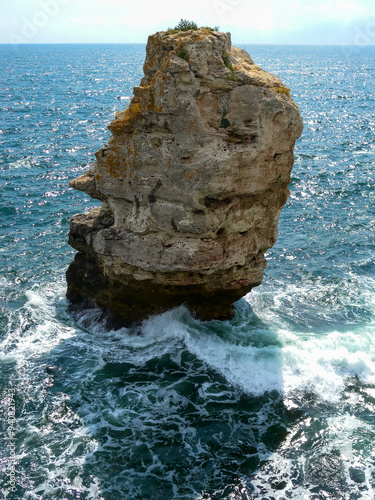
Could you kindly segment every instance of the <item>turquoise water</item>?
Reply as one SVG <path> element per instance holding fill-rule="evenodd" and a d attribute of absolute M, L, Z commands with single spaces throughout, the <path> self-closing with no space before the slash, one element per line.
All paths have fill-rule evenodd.
<path fill-rule="evenodd" d="M 70 217 L 95 205 L 85 194 L 68 189 L 68 181 L 84 172 L 110 134 L 106 128 L 117 110 L 125 109 L 141 77 L 144 54 L 143 45 L 32 45 L 19 47 L 1 46 L 0 201 L 0 388 L 1 395 L 0 498 L 29 499 L 191 499 L 373 499 L 375 483 L 375 231 L 374 162 L 375 48 L 246 46 L 257 63 L 280 76 L 291 89 L 305 122 L 304 134 L 297 143 L 290 197 L 280 219 L 278 243 L 267 253 L 268 265 L 262 285 L 237 303 L 237 315 L 232 321 L 200 323 L 182 307 L 146 321 L 141 327 L 108 332 L 92 312 L 74 321 L 65 298 L 65 272 L 75 253 L 66 243 Z M 15 436 L 10 435 L 9 415 L 15 406 Z M 11 443 L 15 445 L 14 462 L 11 458 Z"/>

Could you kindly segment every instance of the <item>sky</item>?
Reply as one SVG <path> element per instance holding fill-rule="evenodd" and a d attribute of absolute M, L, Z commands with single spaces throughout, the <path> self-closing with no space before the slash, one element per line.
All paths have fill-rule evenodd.
<path fill-rule="evenodd" d="M 163 31 L 176 25 L 181 18 L 195 21 L 200 26 L 219 26 L 221 31 L 231 31 L 233 44 L 318 44 L 375 45 L 375 0 L 369 0 L 198 0 L 186 0 L 182 2 L 167 0 L 145 0 L 139 1 L 113 0 L 0 0 L 0 43 L 146 43 L 148 35 L 157 31 Z"/>

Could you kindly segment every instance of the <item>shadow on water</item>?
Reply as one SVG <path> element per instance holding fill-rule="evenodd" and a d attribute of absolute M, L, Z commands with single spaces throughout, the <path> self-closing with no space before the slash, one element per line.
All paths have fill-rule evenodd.
<path fill-rule="evenodd" d="M 299 411 L 286 409 L 281 394 L 282 386 L 282 367 L 281 346 L 275 334 L 253 314 L 250 306 L 243 300 L 237 304 L 237 316 L 230 322 L 216 322 L 202 323 L 192 318 L 185 309 L 181 308 L 151 319 L 138 329 L 106 332 L 94 321 L 89 329 L 73 324 L 65 305 L 59 307 L 61 324 L 74 327 L 76 334 L 63 339 L 54 348 L 32 360 L 35 370 L 33 385 L 42 387 L 38 396 L 23 396 L 20 388 L 19 438 L 21 457 L 19 464 L 23 495 L 20 488 L 13 498 L 150 499 L 237 499 L 252 498 L 252 476 L 287 437 L 288 429 L 300 415 Z M 31 387 L 23 387 L 26 392 L 32 391 Z"/>

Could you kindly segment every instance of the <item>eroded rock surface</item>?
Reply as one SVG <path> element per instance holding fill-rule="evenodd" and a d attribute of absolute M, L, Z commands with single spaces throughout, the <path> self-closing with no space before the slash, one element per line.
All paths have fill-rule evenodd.
<path fill-rule="evenodd" d="M 126 110 L 118 112 L 109 127 L 112 134 L 107 144 L 96 153 L 96 160 L 85 174 L 70 182 L 72 186 L 102 201 L 101 207 L 72 217 L 68 243 L 79 252 L 67 272 L 68 298 L 75 304 L 95 304 L 107 311 L 115 324 L 127 324 L 184 303 L 201 319 L 223 319 L 232 317 L 234 302 L 261 283 L 266 263 L 263 254 L 276 242 L 279 214 L 288 197 L 294 145 L 303 130 L 300 114 L 287 89 L 277 77 L 262 70 L 245 51 L 231 46 L 231 34 L 203 30 L 175 33 L 161 32 L 149 37 L 144 66 L 145 75 Z"/>

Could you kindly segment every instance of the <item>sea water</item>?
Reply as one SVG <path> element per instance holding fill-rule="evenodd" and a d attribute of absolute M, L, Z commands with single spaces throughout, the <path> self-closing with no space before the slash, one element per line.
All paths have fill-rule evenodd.
<path fill-rule="evenodd" d="M 200 323 L 183 306 L 147 320 L 139 327 L 107 332 L 95 311 L 74 319 L 69 312 L 65 294 L 65 272 L 75 253 L 66 243 L 70 217 L 96 205 L 86 195 L 68 188 L 68 180 L 81 175 L 110 135 L 106 127 L 118 111 L 126 107 L 141 77 L 145 50 L 144 45 L 4 45 L 0 47 L 0 99 L 1 111 L 0 134 L 0 337 L 1 452 L 0 498 L 28 499 L 183 500 L 308 499 L 373 499 L 375 482 L 375 199 L 374 195 L 375 125 L 375 47 L 243 46 L 263 68 L 281 76 L 301 110 L 305 129 L 296 146 L 290 197 L 280 217 L 278 242 L 267 254 L 268 265 L 262 285 L 238 302 L 233 321 Z"/>

